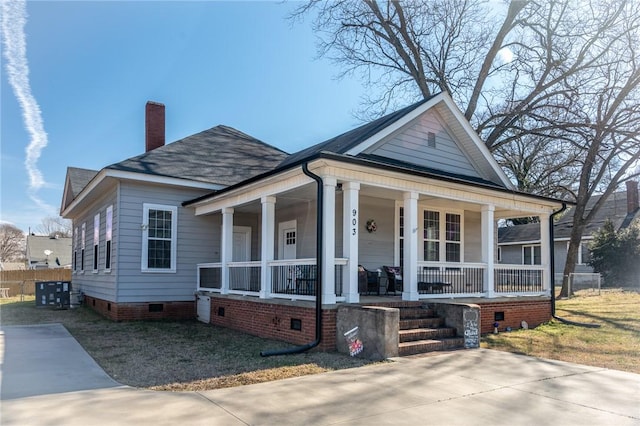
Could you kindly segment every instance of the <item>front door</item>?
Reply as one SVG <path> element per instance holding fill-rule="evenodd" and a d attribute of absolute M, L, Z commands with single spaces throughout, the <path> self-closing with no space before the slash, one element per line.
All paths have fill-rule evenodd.
<path fill-rule="evenodd" d="M 242 226 L 234 226 L 233 233 L 233 241 L 232 262 L 243 262 L 251 260 L 251 228 Z M 231 275 L 231 284 L 233 289 L 238 290 L 244 290 L 248 291 L 252 290 L 256 291 L 255 287 L 259 288 L 259 282 L 252 284 L 251 269 L 249 268 L 232 268 Z"/>
<path fill-rule="evenodd" d="M 283 222 L 279 224 L 279 259 L 295 259 L 297 254 L 297 225 L 295 220 L 293 221 Z"/>

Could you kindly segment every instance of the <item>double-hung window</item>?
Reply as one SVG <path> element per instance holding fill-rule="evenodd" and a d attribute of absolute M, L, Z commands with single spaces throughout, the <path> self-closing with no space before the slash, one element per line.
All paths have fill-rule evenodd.
<path fill-rule="evenodd" d="M 79 234 L 78 227 L 75 227 L 74 238 L 74 242 L 73 263 L 73 268 L 74 272 L 78 270 L 78 260 L 79 240 Z"/>
<path fill-rule="evenodd" d="M 105 225 L 105 270 L 110 272 L 111 266 L 111 250 L 112 240 L 113 218 L 113 206 L 108 206 L 106 210 Z"/>
<path fill-rule="evenodd" d="M 457 213 L 444 212 L 428 210 L 423 210 L 423 257 L 425 261 L 458 263 L 462 261 L 462 215 Z"/>
<path fill-rule="evenodd" d="M 528 265 L 541 265 L 541 245 L 528 245 L 523 247 L 523 264 Z"/>
<path fill-rule="evenodd" d="M 100 215 L 99 213 L 94 216 L 94 223 L 93 246 L 93 272 L 96 273 L 98 272 L 99 244 L 100 219 Z"/>
<path fill-rule="evenodd" d="M 142 260 L 141 267 L 142 271 L 153 272 L 176 272 L 176 266 L 177 217 L 177 207 L 173 206 L 150 204 L 143 204 L 143 223 Z"/>
<path fill-rule="evenodd" d="M 80 241 L 81 246 L 80 265 L 80 269 L 83 273 L 84 269 L 85 259 L 85 252 L 86 230 L 86 223 L 82 223 L 81 232 L 81 243 Z"/>

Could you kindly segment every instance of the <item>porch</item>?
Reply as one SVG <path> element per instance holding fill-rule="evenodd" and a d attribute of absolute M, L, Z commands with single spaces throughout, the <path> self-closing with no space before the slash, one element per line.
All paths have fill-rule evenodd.
<path fill-rule="evenodd" d="M 497 297 L 510 296 L 549 296 L 549 291 L 543 286 L 544 267 L 536 265 L 500 265 L 493 268 L 492 288 L 488 288 L 485 278 L 487 269 L 487 264 L 433 263 L 419 262 L 418 267 L 419 272 L 413 280 L 407 280 L 417 286 L 418 299 Z M 317 267 L 315 259 L 297 259 L 293 260 L 275 260 L 266 263 L 267 272 L 263 274 L 261 261 L 237 262 L 227 263 L 229 280 L 226 287 L 222 280 L 223 264 L 219 262 L 198 264 L 198 291 L 278 299 L 301 300 L 315 301 L 317 281 Z M 390 296 L 401 295 L 404 291 L 404 280 L 399 279 L 395 282 L 380 270 L 376 271 L 376 291 L 359 286 L 359 301 L 362 302 L 364 296 Z M 334 263 L 334 272 L 335 298 L 336 302 L 345 302 L 347 297 L 344 293 L 344 272 L 349 262 L 347 258 L 335 258 Z M 270 276 L 270 281 L 262 283 L 261 276 Z"/>
<path fill-rule="evenodd" d="M 415 175 L 345 163 L 331 159 L 321 159 L 310 165 L 314 175 L 321 176 L 321 185 L 296 168 L 191 202 L 196 215 L 207 221 L 207 238 L 213 241 L 212 262 L 197 263 L 197 290 L 265 299 L 314 301 L 320 275 L 323 306 L 341 303 L 359 303 L 363 295 L 373 293 L 360 285 L 359 266 L 378 274 L 375 295 L 399 294 L 404 301 L 418 301 L 434 298 L 495 298 L 505 296 L 550 296 L 550 268 L 549 219 L 557 202 L 479 185 Z M 506 218 L 539 216 L 542 240 L 539 265 L 512 265 L 499 263 L 497 245 L 497 222 Z M 383 272 L 383 266 L 398 266 L 397 277 L 391 277 Z M 317 265 L 316 255 L 324 260 Z"/>

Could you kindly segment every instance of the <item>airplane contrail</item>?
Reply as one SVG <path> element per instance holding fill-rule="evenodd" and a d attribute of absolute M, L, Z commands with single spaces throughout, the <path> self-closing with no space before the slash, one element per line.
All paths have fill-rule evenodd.
<path fill-rule="evenodd" d="M 26 47 L 25 26 L 27 19 L 26 0 L 2 0 L 2 35 L 4 43 L 4 55 L 6 59 L 6 67 L 8 79 L 21 108 L 25 127 L 30 137 L 30 141 L 25 150 L 26 156 L 24 163 L 29 177 L 29 191 L 31 199 L 39 205 L 45 207 L 50 208 L 34 194 L 46 184 L 42 174 L 38 167 L 37 163 L 42 151 L 48 145 L 48 138 L 43 125 L 40 108 L 31 91 L 29 79 L 29 67 L 26 54 Z"/>

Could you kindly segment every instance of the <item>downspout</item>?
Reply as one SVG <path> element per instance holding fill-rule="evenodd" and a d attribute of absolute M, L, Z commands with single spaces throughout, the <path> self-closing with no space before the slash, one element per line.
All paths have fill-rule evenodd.
<path fill-rule="evenodd" d="M 261 351 L 260 356 L 265 357 L 279 355 L 285 355 L 301 353 L 320 345 L 322 334 L 322 281 L 323 257 L 322 253 L 323 249 L 323 182 L 321 177 L 311 172 L 308 168 L 308 161 L 302 164 L 302 172 L 313 179 L 317 182 L 316 231 L 316 312 L 315 340 L 304 345 L 298 346 L 292 348 L 268 351 Z"/>
<path fill-rule="evenodd" d="M 556 316 L 556 308 L 555 304 L 556 300 L 555 291 L 555 264 L 554 247 L 555 249 L 554 240 L 554 231 L 553 220 L 555 216 L 565 211 L 567 207 L 566 203 L 563 203 L 561 209 L 552 213 L 549 218 L 550 224 L 549 228 L 550 240 L 550 254 L 551 252 L 550 261 L 551 287 L 551 314 L 553 318 L 565 324 L 585 327 L 590 328 L 599 328 L 601 324 L 587 323 L 579 323 Z"/>

